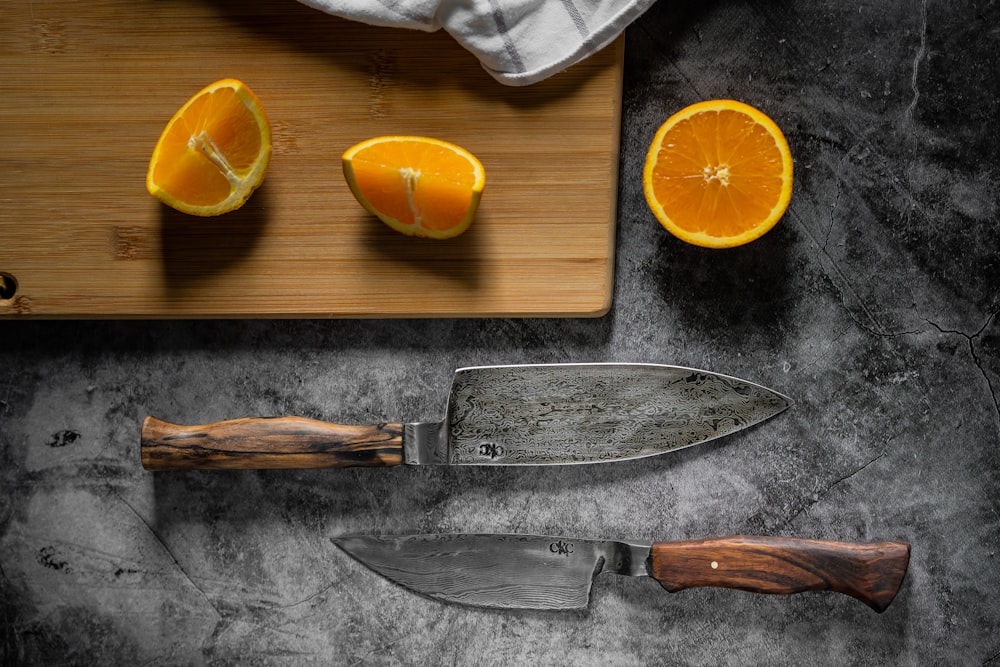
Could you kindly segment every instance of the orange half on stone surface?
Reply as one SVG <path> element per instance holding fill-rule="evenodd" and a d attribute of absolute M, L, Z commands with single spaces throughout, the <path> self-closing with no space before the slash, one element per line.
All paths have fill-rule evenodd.
<path fill-rule="evenodd" d="M 417 136 L 383 136 L 366 140 L 348 149 L 342 156 L 342 165 L 346 180 L 354 196 L 364 207 L 391 228 L 406 235 L 439 239 L 453 238 L 464 232 L 474 219 L 485 184 L 485 168 L 474 155 L 460 146 L 433 138 Z"/>
<path fill-rule="evenodd" d="M 672 234 L 691 244 L 712 248 L 734 247 L 751 242 L 769 231 L 783 215 L 790 201 L 792 191 L 793 163 L 787 141 L 778 126 L 762 112 L 746 104 L 731 100 L 712 100 L 691 105 L 671 116 L 657 131 L 647 154 L 643 176 L 644 194 L 654 217 Z"/>
<path fill-rule="evenodd" d="M 243 82 L 233 79 L 223 79 L 204 88 L 188 100 L 171 118 L 155 146 L 147 175 L 147 189 L 153 196 L 174 209 L 196 216 L 214 216 L 237 209 L 245 203 L 252 193 L 263 182 L 272 152 L 270 123 L 258 98 Z"/>

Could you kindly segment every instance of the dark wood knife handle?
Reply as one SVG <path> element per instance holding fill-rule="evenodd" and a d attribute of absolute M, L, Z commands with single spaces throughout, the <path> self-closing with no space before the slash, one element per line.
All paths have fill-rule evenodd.
<path fill-rule="evenodd" d="M 721 587 L 768 594 L 790 594 L 808 591 L 834 591 L 854 597 L 878 612 L 884 611 L 895 598 L 907 570 L 910 552 L 909 544 L 898 542 L 862 544 L 780 537 L 733 536 L 724 538 L 658 543 L 651 548 L 651 574 L 666 590 L 674 592 L 693 587 Z"/>
<path fill-rule="evenodd" d="M 177 425 L 148 416 L 142 425 L 140 450 L 143 468 L 151 470 L 234 469 L 286 469 L 396 466 L 403 463 L 403 425 L 399 423 L 355 426 L 337 424 L 299 417 L 246 418 L 192 426 Z"/>

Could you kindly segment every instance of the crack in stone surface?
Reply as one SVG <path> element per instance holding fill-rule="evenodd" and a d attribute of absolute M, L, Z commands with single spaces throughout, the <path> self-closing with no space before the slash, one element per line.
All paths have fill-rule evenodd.
<path fill-rule="evenodd" d="M 857 475 L 876 462 L 885 456 L 885 452 L 882 452 L 868 461 L 852 472 L 843 476 L 835 481 L 819 494 L 815 494 L 815 499 L 804 505 L 799 509 L 784 522 L 781 527 L 783 529 L 789 526 L 803 513 L 817 504 L 822 501 L 825 496 L 837 486 Z"/>
<path fill-rule="evenodd" d="M 178 570 L 191 585 L 198 591 L 209 606 L 217 616 L 221 619 L 223 615 L 207 594 L 193 579 L 187 572 L 169 547 L 145 518 L 127 501 L 115 490 L 111 489 L 112 494 L 126 507 L 133 513 L 146 528 L 150 534 L 170 558 Z"/>
<path fill-rule="evenodd" d="M 862 322 L 844 305 L 851 320 L 861 329 L 873 337 L 888 339 L 909 335 L 918 334 L 921 330 L 906 330 L 894 332 L 884 331 L 878 331 L 866 325 Z"/>
<path fill-rule="evenodd" d="M 913 97 L 910 103 L 904 112 L 904 123 L 911 124 L 913 119 L 913 115 L 919 100 L 920 94 L 918 83 L 919 70 L 920 64 L 927 54 L 927 14 L 928 0 L 924 0 L 921 4 L 921 11 L 920 44 L 914 57 L 911 78 L 911 89 L 913 93 Z"/>
<path fill-rule="evenodd" d="M 933 321 L 925 320 L 941 333 L 961 336 L 966 339 L 972 359 L 986 383 L 998 422 L 998 427 L 1000 427 L 1000 398 L 997 391 L 992 382 L 975 348 L 975 342 L 991 324 L 999 312 L 994 312 L 989 315 L 986 321 L 975 333 L 971 335 L 961 331 L 945 329 Z"/>
<path fill-rule="evenodd" d="M 834 200 L 830 207 L 829 214 L 829 223 L 823 243 L 822 248 L 823 252 L 826 253 L 832 231 L 835 224 L 835 214 L 836 210 L 839 206 L 842 194 L 841 178 L 836 178 L 836 190 Z M 847 159 L 845 155 L 845 160 Z"/>
<path fill-rule="evenodd" d="M 270 605 L 277 609 L 289 609 L 306 603 L 320 596 L 324 593 L 328 591 L 341 581 L 337 580 L 330 583 L 306 597 L 298 601 L 286 604 Z M 262 605 L 266 605 L 268 603 L 261 601 Z"/>
<path fill-rule="evenodd" d="M 796 220 L 822 255 L 829 263 L 838 280 L 831 281 L 838 286 L 841 304 L 856 323 L 867 331 L 871 331 L 870 327 L 858 322 L 847 303 L 846 292 L 854 297 L 860 308 L 876 326 L 881 327 L 881 323 L 869 309 L 839 266 L 826 250 L 825 244 L 821 244 L 794 210 L 790 210 L 789 214 Z"/>
<path fill-rule="evenodd" d="M 864 154 L 875 155 L 880 163 L 889 162 L 869 140 L 872 130 L 856 131 L 852 128 L 847 128 L 854 140 L 836 165 L 827 165 L 836 183 L 836 192 L 828 216 L 829 225 L 822 241 L 805 223 L 792 207 L 787 214 L 794 219 L 812 242 L 829 266 L 825 273 L 837 288 L 841 303 L 853 321 L 866 332 L 878 337 L 890 337 L 918 332 L 912 331 L 888 332 L 874 311 L 870 309 L 849 278 L 828 250 L 828 243 L 835 220 L 835 210 L 839 208 L 844 191 L 843 182 L 847 180 L 848 174 L 844 166 L 860 148 Z M 909 203 L 908 217 L 915 213 L 920 215 L 930 223 L 932 219 L 910 191 L 906 189 L 890 171 L 884 169 L 883 173 L 887 178 L 893 190 Z M 870 323 L 865 325 L 854 313 L 848 302 L 851 298 Z"/>

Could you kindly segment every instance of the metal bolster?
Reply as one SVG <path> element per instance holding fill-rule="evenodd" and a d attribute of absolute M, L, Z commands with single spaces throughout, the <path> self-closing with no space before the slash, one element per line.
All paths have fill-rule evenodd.
<path fill-rule="evenodd" d="M 404 463 L 408 465 L 446 465 L 450 463 L 448 453 L 447 434 L 444 422 L 404 423 L 403 441 L 404 445 Z"/>
<path fill-rule="evenodd" d="M 647 545 L 628 544 L 631 554 L 631 576 L 635 577 L 650 576 L 651 560 L 651 547 Z"/>
<path fill-rule="evenodd" d="M 610 542 L 612 559 L 607 571 L 620 575 L 636 577 L 649 576 L 649 566 L 650 546 L 619 542 Z"/>

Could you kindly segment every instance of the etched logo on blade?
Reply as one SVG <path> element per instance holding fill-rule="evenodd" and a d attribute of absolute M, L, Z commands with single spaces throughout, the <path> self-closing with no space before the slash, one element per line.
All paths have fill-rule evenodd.
<path fill-rule="evenodd" d="M 551 553 L 568 556 L 574 552 L 573 544 L 562 540 L 551 543 L 549 548 Z"/>
<path fill-rule="evenodd" d="M 484 443 L 479 445 L 479 455 L 487 458 L 494 459 L 505 456 L 505 451 L 503 447 L 494 443 Z"/>

